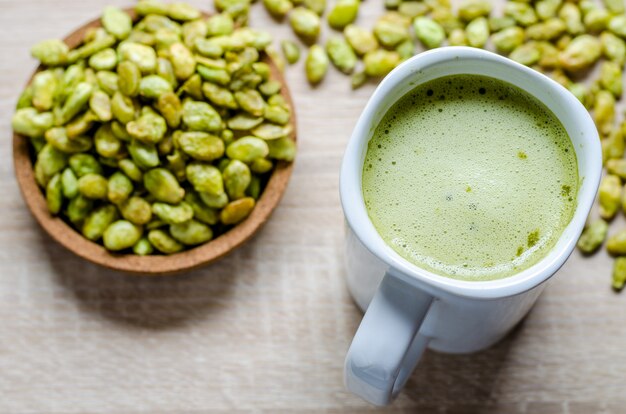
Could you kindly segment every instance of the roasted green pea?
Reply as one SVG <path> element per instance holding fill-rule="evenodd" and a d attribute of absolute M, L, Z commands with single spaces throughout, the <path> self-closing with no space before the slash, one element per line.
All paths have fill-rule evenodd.
<path fill-rule="evenodd" d="M 264 123 L 251 130 L 253 136 L 266 140 L 273 140 L 288 136 L 292 132 L 293 128 L 291 125 L 277 125 L 269 123 Z"/>
<path fill-rule="evenodd" d="M 167 92 L 159 96 L 156 107 L 166 121 L 167 125 L 171 128 L 177 128 L 180 124 L 182 116 L 182 105 L 179 98 L 175 93 L 171 92 Z"/>
<path fill-rule="evenodd" d="M 103 11 L 102 22 L 103 27 L 112 35 L 121 40 L 125 39 L 129 36 L 132 29 L 132 20 L 130 16 L 119 8 L 111 6 L 107 6 Z"/>
<path fill-rule="evenodd" d="M 535 3 L 535 7 L 537 15 L 541 20 L 547 20 L 556 16 L 558 10 L 562 3 L 562 0 L 542 0 Z"/>
<path fill-rule="evenodd" d="M 75 49 L 69 51 L 67 57 L 67 63 L 76 63 L 82 59 L 86 59 L 98 52 L 107 48 L 111 47 L 116 43 L 117 39 L 113 36 L 105 33 L 104 35 L 97 37 L 91 41 L 90 41 Z"/>
<path fill-rule="evenodd" d="M 264 158 L 268 156 L 269 152 L 268 144 L 264 140 L 254 137 L 247 136 L 249 137 L 244 137 L 237 140 L 228 146 L 227 150 L 227 154 L 229 158 L 247 163 L 251 162 L 258 158 Z"/>
<path fill-rule="evenodd" d="M 192 21 L 188 22 L 183 25 L 182 30 L 183 44 L 189 49 L 193 49 L 196 39 L 205 39 L 208 33 L 208 29 L 205 21 L 199 19 Z"/>
<path fill-rule="evenodd" d="M 12 119 L 12 128 L 17 133 L 32 138 L 39 138 L 43 137 L 46 131 L 54 125 L 54 118 L 51 112 L 39 113 L 35 108 L 24 108 L 16 111 Z"/>
<path fill-rule="evenodd" d="M 273 140 L 267 142 L 269 149 L 269 157 L 278 160 L 286 161 L 290 162 L 295 159 L 296 151 L 296 145 L 294 141 L 286 137 Z"/>
<path fill-rule="evenodd" d="M 173 91 L 172 85 L 165 79 L 157 75 L 150 75 L 141 79 L 139 89 L 141 96 L 151 99 L 158 99 L 162 95 Z"/>
<path fill-rule="evenodd" d="M 605 135 L 611 131 L 615 117 L 615 99 L 612 93 L 604 90 L 600 90 L 595 94 L 594 111 L 594 120 L 599 131 Z"/>
<path fill-rule="evenodd" d="M 212 132 L 219 131 L 222 125 L 222 121 L 219 113 L 207 103 L 198 101 L 186 100 L 183 105 L 183 111 L 182 118 L 184 123 L 190 130 L 197 131 Z"/>
<path fill-rule="evenodd" d="M 225 150 L 223 141 L 218 137 L 202 132 L 185 132 L 180 134 L 177 141 L 183 151 L 191 157 L 200 161 L 213 161 L 223 156 Z"/>
<path fill-rule="evenodd" d="M 118 205 L 123 218 L 138 226 L 145 225 L 151 221 L 153 216 L 152 211 L 152 206 L 147 201 L 140 197 L 132 196 Z"/>
<path fill-rule="evenodd" d="M 70 199 L 74 198 L 78 193 L 78 180 L 71 168 L 65 168 L 61 175 L 61 180 L 63 195 L 65 198 Z"/>
<path fill-rule="evenodd" d="M 52 71 L 48 70 L 37 73 L 34 77 L 32 83 L 32 104 L 38 111 L 47 111 L 51 109 L 54 103 L 58 86 L 58 80 Z"/>
<path fill-rule="evenodd" d="M 540 42 L 537 42 L 537 46 L 540 52 L 540 58 L 538 62 L 537 62 L 540 67 L 547 70 L 553 69 L 559 66 L 559 50 L 555 46 L 548 42 L 544 41 Z"/>
<path fill-rule="evenodd" d="M 143 142 L 138 140 L 133 140 L 127 146 L 128 151 L 134 163 L 141 169 L 147 169 L 155 167 L 160 164 L 159 155 L 155 145 L 152 143 Z"/>
<path fill-rule="evenodd" d="M 272 15 L 278 18 L 282 18 L 288 14 L 293 8 L 293 3 L 289 0 L 263 0 L 263 4 L 268 12 Z"/>
<path fill-rule="evenodd" d="M 143 182 L 143 174 L 141 170 L 132 160 L 128 159 L 123 159 L 118 162 L 118 166 L 123 173 L 129 178 L 133 181 L 138 182 Z"/>
<path fill-rule="evenodd" d="M 529 39 L 538 40 L 552 40 L 559 37 L 565 32 L 566 28 L 565 23 L 561 20 L 557 18 L 552 18 L 543 22 L 537 23 L 530 26 L 526 28 L 526 35 Z"/>
<path fill-rule="evenodd" d="M 612 288 L 617 291 L 621 291 L 626 283 L 626 257 L 618 257 L 614 263 L 612 277 Z"/>
<path fill-rule="evenodd" d="M 162 15 L 164 16 L 168 14 L 169 6 L 168 4 L 164 3 L 160 0 L 140 0 L 135 6 L 135 10 L 139 16 L 145 16 L 151 14 Z"/>
<path fill-rule="evenodd" d="M 603 219 L 610 220 L 612 219 L 620 208 L 622 186 L 619 177 L 612 175 L 607 175 L 602 180 L 599 189 L 599 195 L 600 215 Z M 609 239 L 609 244 L 611 243 L 611 239 Z"/>
<path fill-rule="evenodd" d="M 216 36 L 223 35 L 227 35 L 231 34 L 234 30 L 234 22 L 232 18 L 229 14 L 223 13 L 221 14 L 216 14 L 212 16 L 206 21 L 207 29 L 207 36 L 211 37 Z"/>
<path fill-rule="evenodd" d="M 624 4 L 623 0 L 603 0 L 603 3 L 606 7 L 611 13 L 616 14 L 624 13 L 625 9 L 624 8 Z"/>
<path fill-rule="evenodd" d="M 245 192 L 251 181 L 251 173 L 249 167 L 241 161 L 236 160 L 232 160 L 224 170 L 223 175 L 224 186 L 229 197 L 229 199 L 234 200 L 242 198 L 245 196 Z"/>
<path fill-rule="evenodd" d="M 264 114 L 265 119 L 273 123 L 280 125 L 285 125 L 289 122 L 290 118 L 290 111 L 282 107 L 275 105 L 270 105 L 265 107 Z"/>
<path fill-rule="evenodd" d="M 60 212 L 63 202 L 63 191 L 61 178 L 61 174 L 57 173 L 51 178 L 46 187 L 46 200 L 49 212 L 54 215 L 56 215 Z"/>
<path fill-rule="evenodd" d="M 602 219 L 597 219 L 591 223 L 588 227 L 586 227 L 578 241 L 577 246 L 582 253 L 589 254 L 594 253 L 603 243 L 606 237 L 608 230 L 608 223 Z"/>
<path fill-rule="evenodd" d="M 258 88 L 262 95 L 266 97 L 270 97 L 273 95 L 280 93 L 282 86 L 280 82 L 273 80 L 269 80 L 260 85 L 259 86 Z"/>
<path fill-rule="evenodd" d="M 198 19 L 202 16 L 198 9 L 187 3 L 183 2 L 170 3 L 168 9 L 168 16 L 174 20 L 185 21 L 190 21 Z"/>
<path fill-rule="evenodd" d="M 441 45 L 446 36 L 443 27 L 433 20 L 426 17 L 419 17 L 414 20 L 413 25 L 416 36 L 427 48 L 435 48 Z M 378 51 L 374 51 L 371 53 L 375 53 Z"/>
<path fill-rule="evenodd" d="M 204 96 L 212 102 L 213 104 L 227 108 L 234 109 L 238 109 L 239 106 L 236 101 L 231 91 L 228 89 L 212 83 L 207 82 L 203 84 L 202 89 Z"/>
<path fill-rule="evenodd" d="M 201 200 L 209 207 L 215 209 L 221 209 L 225 207 L 229 202 L 228 197 L 224 191 L 220 195 L 215 195 L 207 193 L 199 193 Z"/>
<path fill-rule="evenodd" d="M 584 16 L 583 21 L 585 26 L 588 31 L 595 32 L 599 32 L 606 29 L 610 20 L 611 16 L 607 10 L 597 8 L 591 11 Z"/>
<path fill-rule="evenodd" d="M 622 129 L 618 127 L 613 127 L 607 137 L 601 141 L 602 146 L 603 160 L 605 162 L 611 159 L 620 159 L 623 157 L 625 149 L 625 145 L 622 133 Z"/>
<path fill-rule="evenodd" d="M 286 60 L 290 64 L 295 64 L 299 60 L 300 56 L 300 49 L 298 45 L 294 42 L 289 40 L 282 40 L 281 43 L 281 48 Z"/>
<path fill-rule="evenodd" d="M 75 224 L 79 223 L 87 217 L 93 208 L 93 200 L 86 198 L 80 194 L 70 200 L 66 212 L 66 214 L 71 222 Z"/>
<path fill-rule="evenodd" d="M 273 165 L 272 161 L 269 160 L 265 158 L 258 158 L 254 160 L 253 160 L 250 166 L 251 171 L 256 174 L 264 174 L 269 172 L 272 171 L 274 165 Z"/>
<path fill-rule="evenodd" d="M 416 17 L 425 15 L 430 11 L 430 7 L 426 4 L 419 1 L 404 1 L 399 4 L 397 9 L 398 13 L 403 15 L 412 19 Z"/>
<path fill-rule="evenodd" d="M 195 220 L 190 220 L 180 224 L 172 224 L 169 229 L 173 238 L 182 243 L 189 246 L 193 246 L 205 243 L 211 240 L 213 236 L 213 232 L 207 225 Z"/>
<path fill-rule="evenodd" d="M 385 47 L 390 48 L 409 38 L 409 31 L 410 21 L 407 17 L 395 12 L 388 12 L 379 18 L 374 26 L 374 33 L 379 42 Z"/>
<path fill-rule="evenodd" d="M 382 77 L 386 75 L 400 63 L 400 55 L 394 51 L 388 51 L 383 49 L 379 49 L 368 53 L 364 56 L 364 69 L 366 74 L 371 77 Z"/>
<path fill-rule="evenodd" d="M 171 204 L 177 204 L 183 199 L 185 192 L 171 172 L 163 168 L 154 168 L 144 174 L 144 186 L 146 189 L 156 200 Z"/>
<path fill-rule="evenodd" d="M 611 254 L 616 256 L 619 255 L 619 256 L 626 255 L 626 230 L 620 230 L 619 232 L 608 238 L 607 243 L 607 251 Z"/>
<path fill-rule="evenodd" d="M 131 180 L 127 176 L 120 172 L 116 172 L 110 177 L 108 181 L 107 194 L 108 199 L 114 204 L 119 204 L 125 201 L 129 198 L 133 191 L 134 187 Z"/>
<path fill-rule="evenodd" d="M 113 117 L 121 123 L 126 124 L 134 120 L 136 115 L 136 109 L 135 102 L 130 98 L 118 92 L 113 95 L 111 102 L 111 109 Z"/>
<path fill-rule="evenodd" d="M 96 73 L 97 85 L 100 89 L 112 97 L 119 89 L 118 84 L 119 78 L 117 74 L 109 71 L 100 71 Z"/>
<path fill-rule="evenodd" d="M 596 62 L 600 55 L 601 47 L 600 43 L 597 38 L 589 35 L 582 35 L 573 39 L 571 42 L 563 52 L 561 52 L 560 59 L 561 66 L 566 70 L 575 72 L 586 68 Z"/>
<path fill-rule="evenodd" d="M 219 221 L 219 213 L 218 211 L 207 206 L 195 192 L 188 191 L 185 197 L 185 202 L 190 205 L 193 210 L 194 219 L 209 225 L 216 225 Z"/>
<path fill-rule="evenodd" d="M 450 46 L 467 46 L 468 43 L 466 34 L 464 30 L 460 28 L 459 28 L 452 30 L 448 36 L 448 42 Z"/>
<path fill-rule="evenodd" d="M 138 66 L 134 63 L 130 61 L 124 61 L 119 64 L 117 68 L 118 78 L 118 88 L 121 93 L 127 96 L 133 97 L 138 95 L 141 79 L 141 72 Z"/>
<path fill-rule="evenodd" d="M 157 58 L 155 50 L 151 47 L 136 43 L 124 42 L 118 47 L 119 56 L 121 61 L 130 61 L 138 66 L 142 73 L 147 74 L 154 72 L 156 70 L 157 62 Z"/>
<path fill-rule="evenodd" d="M 153 112 L 146 112 L 139 117 L 136 121 L 132 121 L 127 124 L 126 128 L 129 135 L 136 140 L 146 143 L 150 143 L 155 144 L 159 142 L 164 138 L 167 131 L 167 124 L 164 118 Z"/>
<path fill-rule="evenodd" d="M 108 187 L 108 180 L 101 175 L 93 173 L 89 173 L 79 178 L 78 183 L 78 189 L 80 194 L 87 198 L 97 200 L 107 199 Z"/>
<path fill-rule="evenodd" d="M 110 121 L 112 119 L 111 100 L 109 96 L 105 93 L 99 90 L 93 91 L 93 93 L 89 101 L 89 106 L 91 110 L 96 116 L 99 121 L 106 122 Z"/>
<path fill-rule="evenodd" d="M 326 51 L 330 60 L 336 68 L 345 73 L 351 73 L 357 62 L 357 56 L 345 39 L 336 37 L 328 40 L 326 44 Z"/>
<path fill-rule="evenodd" d="M 322 47 L 318 45 L 313 45 L 309 50 L 305 64 L 305 70 L 308 82 L 314 85 L 322 81 L 328 71 L 329 61 L 328 56 Z"/>
<path fill-rule="evenodd" d="M 171 61 L 173 66 L 175 75 L 178 79 L 185 80 L 192 76 L 195 72 L 196 68 L 196 61 L 190 50 L 182 43 L 177 43 L 170 46 Z"/>
<path fill-rule="evenodd" d="M 585 102 L 585 97 L 587 93 L 587 89 L 585 85 L 582 83 L 572 83 L 572 84 L 568 86 L 568 90 L 582 103 L 584 104 Z"/>
<path fill-rule="evenodd" d="M 289 15 L 289 21 L 292 28 L 295 33 L 306 41 L 315 41 L 319 35 L 320 31 L 320 18 L 316 13 L 303 7 L 296 7 Z"/>
<path fill-rule="evenodd" d="M 88 239 L 92 241 L 96 241 L 102 238 L 107 228 L 120 217 L 116 207 L 112 205 L 106 205 L 96 209 L 87 216 L 82 227 L 82 234 Z"/>
<path fill-rule="evenodd" d="M 88 62 L 90 67 L 97 71 L 104 70 L 111 70 L 115 68 L 117 64 L 117 55 L 115 51 L 111 48 L 107 48 L 95 54 L 90 57 Z"/>
<path fill-rule="evenodd" d="M 148 234 L 148 239 L 151 244 L 160 252 L 164 254 L 174 254 L 179 252 L 183 250 L 184 246 L 171 237 L 168 233 L 162 230 L 151 230 Z"/>
<path fill-rule="evenodd" d="M 623 180 L 626 180 L 626 159 L 609 159 L 606 163 L 607 172 L 612 175 L 615 175 L 619 177 Z M 626 207 L 625 203 L 622 207 Z"/>
<path fill-rule="evenodd" d="M 228 128 L 237 131 L 248 131 L 260 125 L 263 121 L 263 117 L 255 117 L 249 114 L 245 113 L 239 113 L 227 121 Z"/>
<path fill-rule="evenodd" d="M 238 223 L 242 221 L 249 216 L 253 209 L 256 203 L 254 199 L 250 197 L 246 197 L 232 202 L 230 203 L 222 210 L 220 215 L 222 223 L 229 225 L 233 225 Z"/>
<path fill-rule="evenodd" d="M 31 55 L 43 64 L 47 66 L 56 66 L 66 64 L 68 57 L 69 48 L 62 40 L 54 39 L 45 40 L 38 43 L 31 48 Z"/>
<path fill-rule="evenodd" d="M 359 10 L 360 0 L 338 0 L 328 14 L 327 19 L 330 26 L 335 29 L 340 30 L 355 21 Z"/>
<path fill-rule="evenodd" d="M 564 3 L 560 10 L 558 15 L 561 20 L 565 23 L 567 32 L 572 35 L 577 35 L 583 33 L 585 29 L 583 24 L 581 20 L 581 14 L 579 8 L 575 4 L 571 3 Z"/>
<path fill-rule="evenodd" d="M 512 27 L 516 25 L 516 20 L 511 17 L 507 16 L 501 17 L 492 17 L 488 18 L 490 30 L 493 32 L 497 32 L 509 27 Z"/>
<path fill-rule="evenodd" d="M 626 15 L 621 15 L 612 17 L 608 24 L 608 29 L 615 34 L 623 38 L 626 38 Z"/>
<path fill-rule="evenodd" d="M 525 35 L 523 29 L 514 25 L 513 27 L 506 28 L 492 35 L 492 41 L 497 50 L 501 52 L 507 53 L 512 51 L 518 47 L 522 45 Z"/>
<path fill-rule="evenodd" d="M 239 107 L 254 116 L 262 116 L 265 108 L 266 104 L 263 98 L 260 93 L 256 90 L 252 89 L 245 89 L 247 90 L 237 91 L 234 93 L 234 97 Z"/>
<path fill-rule="evenodd" d="M 537 22 L 537 17 L 534 10 L 531 5 L 526 3 L 509 1 L 505 4 L 504 11 L 505 16 L 512 17 L 519 25 L 524 26 L 528 26 Z M 580 19 L 579 15 L 579 22 L 581 26 Z"/>
<path fill-rule="evenodd" d="M 352 25 L 348 25 L 343 31 L 347 41 L 358 55 L 363 55 L 378 48 L 378 41 L 372 32 L 358 26 Z"/>
<path fill-rule="evenodd" d="M 458 13 L 460 18 L 465 21 L 469 22 L 479 17 L 487 16 L 491 13 L 492 5 L 490 1 L 486 0 L 463 0 L 459 6 Z"/>
<path fill-rule="evenodd" d="M 186 222 L 193 218 L 193 210 L 190 205 L 183 201 L 180 204 L 174 205 L 163 203 L 153 203 L 152 208 L 153 214 L 159 218 L 162 221 L 168 224 L 178 224 Z"/>
<path fill-rule="evenodd" d="M 140 239 L 143 232 L 141 228 L 125 220 L 119 220 L 110 225 L 105 231 L 103 235 L 103 241 L 106 248 L 111 251 L 121 251 L 133 247 Z"/>
<path fill-rule="evenodd" d="M 89 154 L 74 154 L 69 159 L 69 165 L 76 176 L 79 178 L 91 173 L 96 174 L 102 174 L 102 167 L 93 155 Z M 67 161 L 64 163 L 67 164 Z"/>
<path fill-rule="evenodd" d="M 139 256 L 146 256 L 150 255 L 154 252 L 154 248 L 150 242 L 146 237 L 142 237 L 133 247 L 133 253 Z"/>
<path fill-rule="evenodd" d="M 622 78 L 622 72 L 621 65 L 615 62 L 610 61 L 606 61 L 601 64 L 600 70 L 600 85 L 606 90 L 612 93 L 617 99 L 621 96 L 623 87 Z"/>
<path fill-rule="evenodd" d="M 222 174 L 217 168 L 211 165 L 194 162 L 186 166 L 186 174 L 189 181 L 195 190 L 201 193 L 206 193 L 217 196 L 224 192 L 224 184 Z"/>
<path fill-rule="evenodd" d="M 317 14 L 321 16 L 324 12 L 326 8 L 326 0 L 303 0 L 302 2 L 303 6 L 313 11 Z"/>
<path fill-rule="evenodd" d="M 83 82 L 78 84 L 71 94 L 69 96 L 63 105 L 59 113 L 59 118 L 57 121 L 61 124 L 65 124 L 81 111 L 85 109 L 94 90 L 93 85 Z"/>
<path fill-rule="evenodd" d="M 603 32 L 600 37 L 602 47 L 602 51 L 605 57 L 610 60 L 615 62 L 621 66 L 624 64 L 626 57 L 626 42 L 622 39 L 609 32 Z"/>
<path fill-rule="evenodd" d="M 488 39 L 490 34 L 489 29 L 488 22 L 485 17 L 478 17 L 470 22 L 466 28 L 466 34 L 468 42 L 470 46 L 479 48 L 484 46 Z"/>
<path fill-rule="evenodd" d="M 157 65 L 156 74 L 169 82 L 175 89 L 178 85 L 178 81 L 174 72 L 173 66 L 169 60 L 164 58 L 159 57 L 157 60 Z M 199 76 L 192 76 L 189 80 L 199 78 Z"/>
<path fill-rule="evenodd" d="M 81 136 L 70 139 L 68 138 L 65 127 L 54 127 L 45 132 L 45 137 L 46 141 L 60 151 L 70 154 L 85 152 L 89 151 L 93 147 L 93 142 L 91 138 L 86 136 Z"/>

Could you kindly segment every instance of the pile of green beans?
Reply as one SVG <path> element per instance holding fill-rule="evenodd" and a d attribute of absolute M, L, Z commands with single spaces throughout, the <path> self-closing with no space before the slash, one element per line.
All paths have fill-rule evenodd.
<path fill-rule="evenodd" d="M 502 15 L 494 15 L 491 0 L 462 0 L 457 9 L 453 8 L 449 0 L 385 0 L 384 9 L 371 30 L 355 24 L 360 6 L 360 0 L 336 0 L 326 15 L 328 26 L 335 31 L 326 42 L 325 47 L 316 44 L 310 47 L 305 62 L 306 75 L 311 84 L 322 82 L 331 63 L 341 72 L 352 75 L 352 88 L 358 88 L 370 79 L 379 80 L 402 62 L 421 50 L 450 45 L 491 49 L 516 61 L 548 75 L 571 91 L 592 114 L 602 141 L 603 159 L 607 174 L 602 180 L 599 192 L 600 218 L 590 220 L 578 243 L 579 250 L 585 254 L 593 254 L 602 246 L 607 238 L 609 223 L 621 209 L 626 215 L 626 169 L 625 148 L 626 122 L 621 122 L 615 108 L 623 92 L 623 69 L 626 58 L 626 14 L 623 0 L 603 0 L 602 5 L 590 0 L 526 0 L 506 1 Z M 295 34 L 307 43 L 315 43 L 319 35 L 326 6 L 324 1 L 288 0 L 263 0 L 264 7 L 275 17 L 287 16 Z M 614 264 L 613 288 L 620 291 L 626 284 L 626 228 L 608 239 L 606 246 L 609 253 L 617 258 Z M 298 61 L 301 51 L 295 42 L 284 39 L 281 45 L 287 62 L 292 64 Z M 597 64 L 600 74 L 589 82 L 583 82 Z"/>
<path fill-rule="evenodd" d="M 281 83 L 271 78 L 271 68 L 261 57 L 272 39 L 267 33 L 244 27 L 246 12 L 230 6 L 230 11 L 204 18 L 198 10 L 185 3 L 163 3 L 151 0 L 139 2 L 135 8 L 139 18 L 136 24 L 126 12 L 114 7 L 106 7 L 101 19 L 102 27 L 89 30 L 80 46 L 71 50 L 62 40 L 46 40 L 34 46 L 31 52 L 44 65 L 19 99 L 12 123 L 14 131 L 29 139 L 35 154 L 34 169 L 36 180 L 44 191 L 50 212 L 65 219 L 91 241 L 100 242 L 110 251 L 142 255 L 171 254 L 205 243 L 247 218 L 255 206 L 277 161 L 293 161 L 297 147 L 292 139 L 291 108 L 281 94 Z"/>

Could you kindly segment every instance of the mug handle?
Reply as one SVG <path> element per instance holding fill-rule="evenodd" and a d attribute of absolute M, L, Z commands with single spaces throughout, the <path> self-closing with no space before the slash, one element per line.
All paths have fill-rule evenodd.
<path fill-rule="evenodd" d="M 362 320 L 349 349 L 345 363 L 345 382 L 348 389 L 371 403 L 382 406 L 390 403 L 404 386 L 410 375 L 417 364 L 430 339 L 418 333 L 433 301 L 433 297 L 387 272 L 384 277 Z"/>

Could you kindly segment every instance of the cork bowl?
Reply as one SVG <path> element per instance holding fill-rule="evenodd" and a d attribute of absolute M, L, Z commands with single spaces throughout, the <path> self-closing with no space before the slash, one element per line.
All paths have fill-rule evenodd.
<path fill-rule="evenodd" d="M 22 194 L 27 206 L 40 225 L 53 239 L 75 254 L 95 264 L 114 270 L 139 275 L 168 275 L 190 270 L 215 261 L 226 255 L 246 242 L 262 227 L 278 204 L 286 188 L 293 169 L 293 163 L 278 162 L 251 215 L 245 220 L 206 244 L 174 255 L 158 255 L 142 257 L 130 254 L 113 254 L 99 244 L 89 241 L 62 219 L 51 215 L 48 211 L 44 194 L 36 182 L 33 169 L 34 155 L 28 139 L 13 132 L 13 158 L 16 177 Z M 296 141 L 296 123 L 293 105 L 284 77 L 274 62 L 265 53 L 261 58 L 270 65 L 272 77 L 283 84 L 282 95 L 292 106 L 292 120 L 293 132 L 291 138 Z M 100 27 L 100 20 L 98 19 L 84 25 L 63 40 L 72 48 L 78 46 L 89 28 Z M 135 19 L 134 10 L 125 10 Z"/>

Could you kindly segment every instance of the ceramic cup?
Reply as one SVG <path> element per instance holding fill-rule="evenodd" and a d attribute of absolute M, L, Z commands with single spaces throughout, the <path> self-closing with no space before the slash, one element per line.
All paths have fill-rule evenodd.
<path fill-rule="evenodd" d="M 354 300 L 366 312 L 350 347 L 345 361 L 345 382 L 348 389 L 370 402 L 379 405 L 388 405 L 403 387 L 426 348 L 449 353 L 469 353 L 486 348 L 497 342 L 526 315 L 544 288 L 547 280 L 561 267 L 572 252 L 583 228 L 597 191 L 601 174 L 602 162 L 600 142 L 595 125 L 584 106 L 567 90 L 546 76 L 501 56 L 478 49 L 462 47 L 445 47 L 422 53 L 410 59 L 391 72 L 376 89 L 359 119 L 347 147 L 341 168 L 340 193 L 347 226 L 346 248 L 347 283 Z M 574 216 L 551 251 L 538 263 L 514 276 L 492 281 L 462 281 L 440 276 L 409 263 L 386 244 L 375 229 L 368 216 L 362 194 L 361 178 L 368 141 L 387 110 L 400 98 L 418 85 L 436 78 L 458 74 L 473 74 L 489 76 L 512 84 L 538 98 L 556 115 L 569 134 L 577 155 L 580 186 Z"/>

